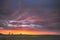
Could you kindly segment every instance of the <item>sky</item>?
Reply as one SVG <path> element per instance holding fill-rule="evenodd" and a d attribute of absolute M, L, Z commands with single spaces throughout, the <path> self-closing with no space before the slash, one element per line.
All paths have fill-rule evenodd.
<path fill-rule="evenodd" d="M 60 9 L 60 1 L 58 0 L 7 0 L 3 1 L 5 0 L 0 0 L 0 25 L 2 21 L 3 22 L 9 20 L 17 20 L 25 22 L 27 21 L 33 23 L 33 24 L 37 24 L 42 25 L 42 28 L 36 28 L 32 29 L 28 28 L 27 29 L 23 28 L 22 29 L 23 29 L 22 32 L 23 33 L 28 34 L 29 34 L 30 31 L 31 33 L 32 34 L 33 34 L 32 31 L 35 32 L 37 30 L 36 34 L 39 34 L 37 33 L 41 34 L 45 33 L 49 34 L 50 31 L 50 34 L 60 34 L 59 30 L 60 32 L 60 19 L 59 21 L 60 15 L 59 17 Z M 16 33 L 17 30 L 19 34 L 21 31 L 21 28 L 14 28 L 12 27 L 11 29 L 6 27 L 0 27 L 1 34 L 2 32 L 3 34 L 5 30 L 6 32 L 6 34 L 11 31 L 11 33 Z M 28 31 L 26 30 L 28 29 Z M 1 30 L 2 30 L 2 31 L 1 32 Z M 23 30 L 24 30 L 24 31 L 23 32 Z M 26 32 L 27 33 L 25 33 L 25 32 Z"/>

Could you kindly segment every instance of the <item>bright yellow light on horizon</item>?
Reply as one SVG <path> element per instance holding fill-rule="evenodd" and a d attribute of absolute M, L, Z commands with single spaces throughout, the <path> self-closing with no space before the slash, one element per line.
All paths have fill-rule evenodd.
<path fill-rule="evenodd" d="M 47 34 L 52 35 L 56 34 L 56 32 L 52 32 L 46 31 L 39 31 L 27 30 L 0 30 L 0 33 L 7 34 L 9 34 L 10 31 L 10 34 L 22 34 L 33 35 L 42 35 Z"/>

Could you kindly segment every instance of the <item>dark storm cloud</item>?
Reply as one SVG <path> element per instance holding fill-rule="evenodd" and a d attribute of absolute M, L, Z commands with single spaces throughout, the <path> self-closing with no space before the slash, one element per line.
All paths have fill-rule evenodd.
<path fill-rule="evenodd" d="M 60 11 L 60 1 L 59 0 L 20 0 L 20 2 L 22 2 L 21 4 L 19 4 L 19 0 L 9 0 L 9 5 L 8 5 L 9 7 L 8 8 L 9 8 L 9 12 L 5 13 L 0 12 L 0 14 L 1 16 L 0 16 L 0 19 L 4 18 L 5 19 L 9 17 L 9 19 L 14 19 L 22 14 L 21 13 L 24 14 L 25 12 L 28 12 L 28 14 L 27 15 L 22 16 L 22 19 L 24 19 L 30 17 L 30 16 L 36 16 L 37 17 L 37 16 L 39 17 L 37 21 L 33 22 L 37 24 L 41 24 L 43 26 L 44 26 L 42 29 L 46 29 L 46 30 L 49 30 L 52 31 L 53 30 L 53 31 L 60 31 L 60 22 L 59 22 L 60 21 L 59 18 L 60 18 L 60 16 L 59 16 L 59 11 Z M 19 13 L 18 11 L 16 15 L 11 17 L 12 14 L 13 14 L 12 12 L 15 12 L 14 10 L 16 10 L 16 8 L 19 10 L 21 9 L 23 11 Z M 38 20 L 44 20 L 44 21 L 38 21 Z M 35 18 L 31 18 L 31 19 L 35 19 Z M 19 15 L 17 16 L 17 15 Z M 1 4 L 1 3 L 0 4 Z M 22 9 L 21 9 L 22 8 Z M 1 9 L 2 10 L 2 9 Z M 23 10 L 22 9 L 23 9 Z M 28 10 L 29 10 L 29 11 Z M 12 28 L 13 29 L 13 28 Z"/>

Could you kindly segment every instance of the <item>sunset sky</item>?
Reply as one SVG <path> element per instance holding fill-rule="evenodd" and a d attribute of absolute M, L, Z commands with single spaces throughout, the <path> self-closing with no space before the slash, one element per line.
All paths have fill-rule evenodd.
<path fill-rule="evenodd" d="M 39 25 L 39 27 L 37 27 L 31 28 L 33 27 L 29 28 L 24 27 L 20 28 L 16 27 L 17 28 L 11 27 L 11 28 L 6 26 L 2 27 L 4 26 L 0 26 L 0 34 L 1 33 L 5 34 L 9 34 L 9 31 L 12 35 L 12 33 L 15 34 L 24 34 L 37 35 L 42 35 L 47 34 L 52 35 L 56 34 L 54 35 L 59 34 L 60 34 L 60 24 L 59 20 L 60 22 L 59 18 L 60 18 L 59 14 L 60 12 L 59 13 L 60 9 L 60 1 L 58 0 L 0 0 L 0 25 L 3 23 L 4 23 L 10 20 L 20 21 L 24 23 L 25 22 L 29 22 L 36 25 Z"/>

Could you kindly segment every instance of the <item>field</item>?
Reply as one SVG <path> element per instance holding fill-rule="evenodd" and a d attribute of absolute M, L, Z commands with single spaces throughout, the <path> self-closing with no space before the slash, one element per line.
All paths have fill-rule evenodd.
<path fill-rule="evenodd" d="M 0 35 L 0 40 L 60 40 L 60 36 L 58 35 Z"/>

